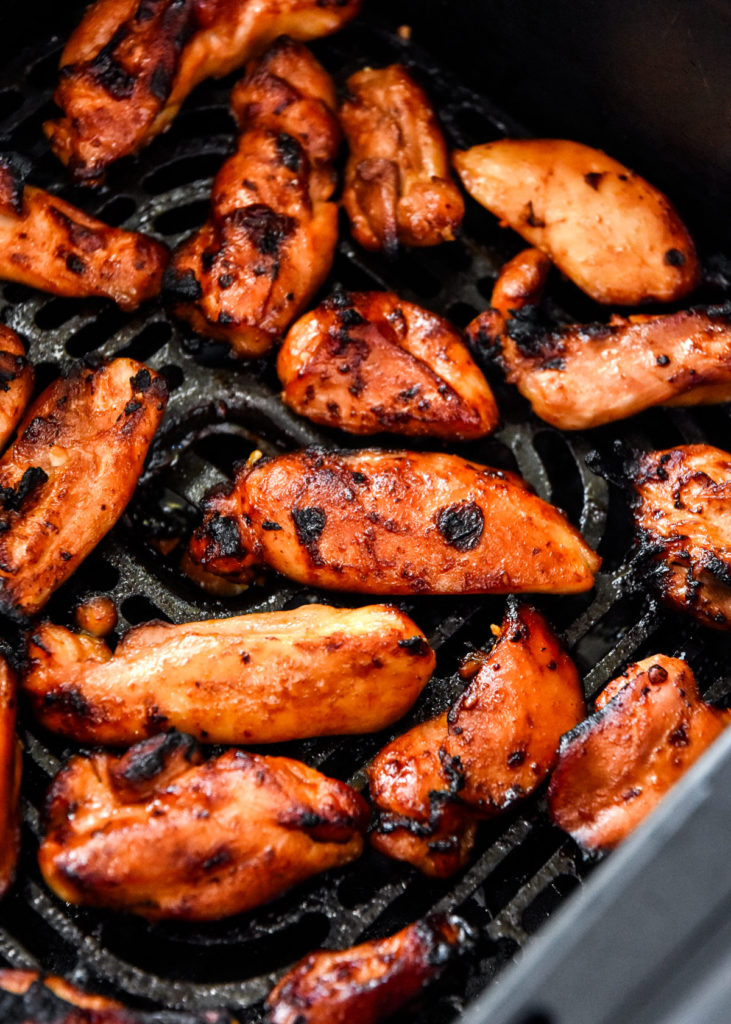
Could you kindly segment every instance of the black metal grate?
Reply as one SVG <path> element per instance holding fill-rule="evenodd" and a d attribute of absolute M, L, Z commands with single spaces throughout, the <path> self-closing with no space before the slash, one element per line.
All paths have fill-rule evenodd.
<path fill-rule="evenodd" d="M 12 966 L 42 966 L 134 1004 L 194 1009 L 228 1004 L 247 1022 L 261 1019 L 260 1001 L 283 968 L 318 945 L 344 946 L 393 931 L 430 910 L 460 908 L 480 934 L 473 957 L 453 970 L 415 1013 L 426 1024 L 452 1020 L 516 953 L 589 871 L 573 843 L 549 823 L 541 794 L 481 829 L 474 855 L 466 869 L 448 882 L 434 881 L 368 850 L 357 864 L 315 879 L 261 910 L 211 925 L 160 924 L 63 905 L 43 886 L 35 860 L 42 796 L 67 747 L 23 716 L 20 727 L 26 749 L 23 795 L 24 849 L 18 882 L 0 908 L 0 957 Z M 211 485 L 230 477 L 233 465 L 256 447 L 271 453 L 313 443 L 359 446 L 359 441 L 314 427 L 281 406 L 272 358 L 250 365 L 233 362 L 222 347 L 200 342 L 154 304 L 129 317 L 102 302 L 51 299 L 11 283 L 0 288 L 2 317 L 27 340 L 41 388 L 71 359 L 130 354 L 164 372 L 173 390 L 168 412 L 129 513 L 48 605 L 51 619 L 68 623 L 71 609 L 84 594 L 102 589 L 112 595 L 120 613 L 119 630 L 154 617 L 174 621 L 290 607 L 316 599 L 356 606 L 363 599 L 315 592 L 276 577 L 233 600 L 205 597 L 179 570 L 175 553 L 164 558 L 149 542 L 151 535 L 193 522 L 198 500 Z M 628 568 L 632 529 L 623 501 L 583 465 L 589 448 L 607 446 L 616 435 L 643 448 L 702 440 L 728 447 L 729 409 L 653 411 L 617 427 L 566 436 L 529 415 L 528 406 L 487 369 L 503 414 L 503 426 L 493 438 L 449 448 L 485 463 L 519 470 L 544 497 L 563 507 L 606 561 L 595 591 L 585 596 L 537 601 L 564 636 L 592 695 L 628 661 L 658 651 L 687 653 L 703 684 L 718 698 L 730 691 L 722 637 L 660 612 Z M 233 144 L 233 124 L 226 111 L 230 81 L 204 84 L 188 102 L 169 133 L 111 171 L 109 183 L 96 192 L 71 187 L 41 138 L 40 121 L 52 112 L 51 99 L 61 42 L 53 38 L 22 54 L 0 79 L 0 131 L 5 147 L 18 149 L 35 160 L 35 180 L 112 223 L 149 231 L 174 244 L 205 217 L 211 176 Z M 514 237 L 501 231 L 491 217 L 471 203 L 462 236 L 453 245 L 405 253 L 394 263 L 355 249 L 344 229 L 329 287 L 389 288 L 463 325 L 485 306 L 497 268 L 517 249 Z M 386 735 L 295 742 L 266 750 L 289 754 L 360 786 L 363 766 L 392 735 L 446 707 L 461 688 L 456 672 L 458 655 L 489 640 L 489 623 L 501 620 L 504 601 L 496 598 L 414 598 L 397 602 L 423 627 L 439 654 L 436 676 L 409 717 Z M 406 59 L 429 88 L 453 142 L 462 146 L 521 131 L 485 100 L 464 88 L 373 14 L 342 34 L 314 48 L 339 81 L 359 66 Z M 559 286 L 553 297 L 555 314 L 586 319 L 597 311 L 570 286 Z M 63 17 L 69 29 L 78 21 L 80 4 Z M 18 652 L 20 637 L 7 625 L 8 640 Z M 385 436 L 373 444 L 399 445 Z"/>

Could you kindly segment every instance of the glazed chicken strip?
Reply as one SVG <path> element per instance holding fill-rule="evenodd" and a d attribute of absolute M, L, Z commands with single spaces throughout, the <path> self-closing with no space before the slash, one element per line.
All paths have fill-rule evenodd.
<path fill-rule="evenodd" d="M 190 542 L 190 558 L 211 572 L 233 579 L 247 578 L 254 566 L 266 565 L 298 581 L 326 588 L 381 594 L 442 593 L 580 592 L 591 588 L 600 560 L 558 510 L 537 497 L 517 475 L 481 466 L 451 455 L 370 450 L 344 452 L 308 449 L 240 466 L 231 488 L 212 492 L 204 502 L 204 520 Z"/>
<path fill-rule="evenodd" d="M 69 168 L 77 181 L 98 179 L 111 162 L 139 150 L 170 125 L 187 95 L 205 78 L 226 76 L 284 32 L 303 41 L 336 32 L 358 12 L 360 0 L 98 0 L 91 4 L 62 54 L 60 81 L 54 97 L 64 116 L 44 126 L 54 152 Z"/>
<path fill-rule="evenodd" d="M 388 431 L 401 434 L 463 440 L 485 436 L 498 426 L 498 409 L 485 378 L 471 357 L 458 331 L 442 318 L 387 292 L 336 294 L 291 327 L 277 359 L 277 369 L 284 388 L 282 398 L 286 405 L 317 423 L 361 435 Z"/>
<path fill-rule="evenodd" d="M 699 267 L 692 239 L 668 199 L 638 175 L 600 151 L 575 142 L 549 139 L 505 139 L 454 153 L 455 166 L 468 192 L 506 225 L 518 232 L 529 244 L 542 250 L 567 276 L 596 301 L 607 304 L 632 305 L 648 302 L 669 302 L 685 297 L 698 283 Z"/>
<path fill-rule="evenodd" d="M 630 666 L 626 673 L 610 683 L 596 700 L 596 713 L 562 739 L 560 757 L 549 787 L 549 807 L 553 821 L 570 834 L 589 853 L 613 847 L 631 833 L 731 721 L 731 710 L 719 710 L 701 700 L 693 673 L 684 661 L 659 654 Z"/>
<path fill-rule="evenodd" d="M 350 610 L 307 604 L 293 611 L 263 613 L 174 626 L 156 622 L 128 631 L 113 655 L 105 641 L 44 622 L 31 636 L 23 686 L 43 726 L 88 744 L 128 745 L 172 726 L 209 743 L 269 743 L 313 736 L 377 731 L 397 720 L 412 706 L 434 670 L 435 657 L 420 629 L 400 610 L 382 605 Z"/>
<path fill-rule="evenodd" d="M 126 311 L 134 310 L 143 302 L 159 294 L 169 253 L 165 246 L 146 235 L 108 226 L 54 195 L 24 183 L 29 169 L 26 161 L 12 155 L 0 154 L 0 277 L 64 297 L 103 297 L 111 299 Z"/>
<path fill-rule="evenodd" d="M 0 1020 L 17 1024 L 163 1024 L 163 1017 L 159 1012 L 150 1013 L 125 1009 L 115 1001 L 104 997 L 87 994 L 59 977 L 39 974 L 35 970 L 0 970 Z M 202 1011 L 198 1013 L 164 1013 L 164 1024 L 236 1024 L 230 1014 L 224 1011 Z"/>
<path fill-rule="evenodd" d="M 18 335 L 10 328 L 0 325 L 0 452 L 4 449 L 6 444 L 11 437 L 31 397 L 34 383 L 34 372 L 25 355 L 25 349 Z"/>
<path fill-rule="evenodd" d="M 18 802 L 22 768 L 20 744 L 16 737 L 17 694 L 15 677 L 5 658 L 0 655 L 0 899 L 12 883 L 20 844 L 20 822 Z"/>
<path fill-rule="evenodd" d="M 239 913 L 267 902 L 312 875 L 348 863 L 360 855 L 369 811 L 363 798 L 345 784 L 325 776 L 301 762 L 281 757 L 268 757 L 232 750 L 202 764 L 193 738 L 172 732 L 142 742 L 120 757 L 102 753 L 72 758 L 52 783 L 46 802 L 47 829 L 39 851 L 40 868 L 48 885 L 66 902 L 134 912 L 150 919 L 212 920 Z"/>
<path fill-rule="evenodd" d="M 399 246 L 430 246 L 453 240 L 464 216 L 464 202 L 451 177 L 446 144 L 434 110 L 425 92 L 411 77 L 404 67 L 396 64 L 382 69 L 367 68 L 351 76 L 346 83 L 347 95 L 339 113 L 350 149 L 343 198 L 355 239 L 365 248 L 394 254 Z"/>
<path fill-rule="evenodd" d="M 268 1024 L 377 1024 L 421 993 L 427 984 L 438 976 L 453 959 L 471 947 L 472 937 L 469 928 L 455 915 L 434 914 L 386 938 L 372 941 L 341 951 L 320 951 L 304 958 L 287 973 L 271 992 L 266 1002 Z"/>
<path fill-rule="evenodd" d="M 478 658 L 479 670 L 450 711 L 419 725 L 386 746 L 368 767 L 369 788 L 378 816 L 370 839 L 375 848 L 396 859 L 408 861 L 430 876 L 447 877 L 466 863 L 473 845 L 477 819 L 493 816 L 539 787 L 555 764 L 561 735 L 581 721 L 585 714 L 583 694 L 577 670 L 540 614 L 528 606 L 510 602 L 498 639 L 489 654 Z"/>
<path fill-rule="evenodd" d="M 634 493 L 634 516 L 641 547 L 651 558 L 657 568 L 652 579 L 664 600 L 670 607 L 691 615 L 704 625 L 723 630 L 731 630 L 731 453 L 706 445 L 691 445 L 644 453 L 633 453 L 623 461 L 621 483 L 629 483 Z M 588 461 L 592 468 L 601 471 L 601 460 L 594 454 Z"/>
<path fill-rule="evenodd" d="M 147 452 L 166 405 L 167 391 L 164 379 L 136 361 L 120 358 L 95 370 L 82 369 L 51 384 L 31 406 L 19 428 L 17 439 L 0 460 L 0 611 L 23 618 L 35 614 L 119 519 L 134 491 Z"/>
<path fill-rule="evenodd" d="M 335 115 L 334 87 L 329 76 L 303 45 L 283 37 L 249 67 L 247 76 L 232 92 L 232 109 L 242 132 L 236 153 L 224 164 L 213 182 L 210 220 L 175 251 L 165 282 L 176 314 L 189 322 L 198 333 L 229 342 L 237 356 L 258 357 L 274 343 L 323 283 L 331 267 L 337 236 L 337 205 L 330 201 L 336 184 L 332 164 L 340 144 L 340 131 Z"/>
<path fill-rule="evenodd" d="M 731 304 L 662 315 L 621 317 L 614 315 L 609 324 L 578 324 L 565 327 L 545 327 L 533 304 L 517 302 L 510 315 L 500 313 L 493 294 L 492 308 L 479 315 L 468 328 L 468 335 L 478 349 L 493 350 L 509 381 L 529 400 L 536 415 L 563 430 L 585 429 L 626 418 L 653 406 L 711 404 L 731 400 Z M 504 302 L 505 290 L 498 280 L 499 302 Z M 514 280 L 516 267 L 508 265 L 507 274 Z"/>

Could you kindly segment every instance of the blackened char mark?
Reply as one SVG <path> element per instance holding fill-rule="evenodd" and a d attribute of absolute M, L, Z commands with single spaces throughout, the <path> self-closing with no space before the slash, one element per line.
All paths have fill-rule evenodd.
<path fill-rule="evenodd" d="M 169 263 L 163 275 L 162 290 L 165 295 L 174 301 L 187 302 L 194 302 L 200 300 L 203 294 L 202 288 L 192 269 L 181 271 L 176 268 L 173 263 Z"/>
<path fill-rule="evenodd" d="M 293 509 L 291 513 L 298 539 L 303 546 L 309 549 L 317 543 L 325 527 L 327 519 L 324 509 L 319 506 Z"/>
<path fill-rule="evenodd" d="M 539 308 L 534 305 L 527 305 L 518 310 L 511 310 L 511 316 L 506 323 L 506 330 L 508 335 L 515 343 L 522 354 L 528 357 L 541 358 L 555 353 L 555 345 L 551 330 Z"/>
<path fill-rule="evenodd" d="M 51 203 L 48 208 L 48 215 L 66 232 L 70 245 L 86 253 L 93 253 L 107 246 L 107 237 L 105 229 L 101 228 L 96 230 L 76 222 L 61 210 Z"/>
<path fill-rule="evenodd" d="M 294 173 L 300 173 L 303 163 L 303 151 L 298 141 L 290 135 L 283 132 L 278 135 L 276 139 L 276 146 L 279 157 L 283 166 Z"/>
<path fill-rule="evenodd" d="M 9 390 L 10 384 L 18 377 L 28 364 L 28 360 L 22 356 L 18 356 L 13 353 L 0 351 L 0 391 L 5 392 Z M 3 361 L 7 363 L 7 367 L 2 365 Z"/>
<path fill-rule="evenodd" d="M 295 218 L 277 212 L 265 204 L 258 203 L 234 210 L 228 219 L 237 227 L 244 230 L 252 244 L 264 256 L 277 257 L 288 236 L 292 234 L 296 226 Z"/>
<path fill-rule="evenodd" d="M 479 544 L 484 528 L 484 514 L 480 508 L 475 502 L 467 501 L 461 501 L 440 509 L 437 514 L 437 524 L 439 531 L 446 543 L 461 552 L 466 552 L 472 550 Z"/>
<path fill-rule="evenodd" d="M 205 526 L 205 533 L 214 546 L 216 557 L 227 558 L 233 558 L 242 557 L 245 553 L 240 537 L 237 521 L 233 518 L 216 513 Z"/>
<path fill-rule="evenodd" d="M 398 646 L 406 650 L 412 655 L 416 657 L 427 657 L 430 651 L 430 647 L 423 637 L 419 636 L 413 636 L 398 641 Z"/>
<path fill-rule="evenodd" d="M 78 719 L 93 723 L 97 720 L 94 710 L 77 687 L 67 685 L 46 693 L 43 698 L 43 706 L 45 710 L 52 711 Z"/>
<path fill-rule="evenodd" d="M 26 498 L 38 487 L 48 481 L 48 474 L 40 467 L 28 467 L 16 487 L 0 487 L 0 503 L 5 511 L 19 511 Z"/>
<path fill-rule="evenodd" d="M 709 552 L 705 555 L 703 567 L 715 577 L 720 582 L 724 585 L 731 587 L 731 569 L 727 563 L 714 554 Z"/>
<path fill-rule="evenodd" d="M 92 80 L 107 92 L 112 98 L 117 100 L 128 99 L 133 95 L 136 75 L 125 69 L 115 56 L 116 50 L 129 34 L 129 28 L 125 25 L 121 25 L 114 34 L 110 40 L 87 65 L 87 71 Z"/>

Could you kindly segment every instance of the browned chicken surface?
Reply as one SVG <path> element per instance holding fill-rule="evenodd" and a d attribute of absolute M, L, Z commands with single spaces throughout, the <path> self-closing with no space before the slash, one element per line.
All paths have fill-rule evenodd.
<path fill-rule="evenodd" d="M 64 116 L 44 126 L 54 151 L 78 180 L 97 179 L 115 159 L 134 153 L 171 124 L 186 96 L 205 78 L 226 76 L 283 33 L 304 41 L 335 32 L 356 14 L 361 0 L 98 0 L 91 4 L 63 52 L 59 84 L 54 97 Z"/>
<path fill-rule="evenodd" d="M 452 960 L 472 945 L 470 931 L 461 919 L 453 915 L 434 914 L 384 939 L 373 940 L 342 951 L 321 951 L 307 956 L 293 967 L 274 988 L 267 999 L 267 1024 L 378 1024 L 421 993 L 427 984 L 438 976 Z"/>
<path fill-rule="evenodd" d="M 380 431 L 463 440 L 485 436 L 498 425 L 498 408 L 485 378 L 473 360 L 458 331 L 442 318 L 389 292 L 336 294 L 292 326 L 277 359 L 277 370 L 284 389 L 282 395 L 284 403 L 315 422 L 357 434 L 372 434 Z"/>
<path fill-rule="evenodd" d="M 539 248 L 579 287 L 600 303 L 623 305 L 676 300 L 686 296 L 698 284 L 699 267 L 692 239 L 668 199 L 642 178 L 602 152 L 572 141 L 547 139 L 504 139 L 455 153 L 453 162 L 469 194 L 518 233 L 531 245 Z"/>
<path fill-rule="evenodd" d="M 5 894 L 13 879 L 20 843 L 19 793 L 22 769 L 20 744 L 16 736 L 17 697 L 15 676 L 5 658 L 0 655 L 0 898 Z"/>
<path fill-rule="evenodd" d="M 689 445 L 637 455 L 630 471 L 630 479 L 637 496 L 634 511 L 637 528 L 643 545 L 651 554 L 658 568 L 655 582 L 665 601 L 672 607 L 690 614 L 705 625 L 720 629 L 731 630 L 731 453 L 706 445 Z"/>
<path fill-rule="evenodd" d="M 527 398 L 538 416 L 563 430 L 585 429 L 622 419 L 657 405 L 688 405 L 717 403 L 731 400 L 731 305 L 651 316 L 612 317 L 609 323 L 580 324 L 553 328 L 545 326 L 530 303 L 513 307 L 515 315 L 506 319 L 495 307 L 479 315 L 467 329 L 477 348 L 493 347 L 509 381 Z M 503 286 L 499 283 L 500 301 L 504 300 Z"/>
<path fill-rule="evenodd" d="M 112 599 L 102 594 L 96 594 L 85 600 L 74 609 L 74 620 L 79 628 L 95 637 L 107 636 L 116 627 L 118 619 L 116 607 Z"/>
<path fill-rule="evenodd" d="M 187 320 L 201 334 L 228 341 L 238 356 L 254 357 L 266 352 L 322 284 L 331 267 L 337 236 L 337 207 L 331 200 L 335 183 L 332 163 L 339 147 L 340 131 L 334 112 L 335 102 L 333 81 L 303 45 L 283 37 L 249 67 L 247 76 L 232 92 L 232 108 L 241 132 L 236 153 L 224 163 L 213 183 L 209 221 L 175 251 L 165 282 L 177 315 Z"/>
<path fill-rule="evenodd" d="M 11 437 L 31 397 L 34 383 L 34 372 L 26 357 L 24 345 L 16 333 L 5 325 L 0 325 L 0 452 L 4 449 L 6 444 Z"/>
<path fill-rule="evenodd" d="M 378 814 L 371 840 L 376 849 L 394 858 L 410 862 L 428 874 L 445 878 L 465 864 L 472 849 L 477 819 L 491 817 L 532 792 L 546 778 L 556 762 L 561 735 L 581 721 L 586 711 L 578 672 L 541 615 L 527 605 L 510 604 L 497 641 L 458 700 L 448 712 L 419 725 L 385 746 L 368 768 L 369 789 Z"/>
<path fill-rule="evenodd" d="M 242 465 L 231 488 L 212 492 L 204 502 L 204 521 L 191 540 L 189 554 L 207 570 L 232 579 L 246 578 L 254 565 L 266 565 L 298 581 L 321 587 L 370 593 L 492 593 L 531 592 L 570 593 L 591 589 L 601 560 L 557 509 L 538 498 L 521 478 L 511 473 L 480 466 L 452 455 L 368 450 L 349 452 L 308 449 Z"/>
<path fill-rule="evenodd" d="M 378 731 L 397 720 L 412 706 L 434 670 L 435 657 L 420 629 L 405 614 L 390 606 L 379 605 L 350 610 L 309 604 L 297 609 L 175 625 L 152 623 L 129 630 L 113 654 L 104 641 L 44 622 L 29 639 L 28 666 L 22 686 L 43 726 L 85 743 L 127 745 L 171 727 L 213 743 L 270 743 L 312 736 Z"/>
<path fill-rule="evenodd" d="M 36 613 L 119 519 L 134 490 L 148 449 L 165 407 L 168 395 L 164 379 L 135 360 L 120 358 L 95 370 L 82 369 L 51 384 L 30 407 L 19 428 L 17 439 L 0 460 L 0 609 L 7 614 L 29 616 Z"/>
<path fill-rule="evenodd" d="M 156 1024 L 160 1019 L 159 1014 L 127 1010 L 114 1000 L 84 992 L 59 977 L 41 974 L 35 970 L 0 970 L 0 1019 L 7 1024 Z M 214 1010 L 195 1013 L 166 1014 L 165 1019 L 172 1024 L 237 1024 L 227 1012 Z"/>
<path fill-rule="evenodd" d="M 340 115 L 350 149 L 343 198 L 355 239 L 367 249 L 394 253 L 399 246 L 429 246 L 453 239 L 464 215 L 463 200 L 451 177 L 446 144 L 435 113 L 427 95 L 401 64 L 379 69 L 366 68 L 351 76 L 346 83 L 347 93 Z"/>
<path fill-rule="evenodd" d="M 630 666 L 626 673 L 610 683 L 596 700 L 596 713 L 562 739 L 559 761 L 549 786 L 549 806 L 553 820 L 589 852 L 613 847 L 630 834 L 731 721 L 731 710 L 719 710 L 701 700 L 693 673 L 683 660 L 657 655 Z"/>
<path fill-rule="evenodd" d="M 69 297 L 108 297 L 126 311 L 134 310 L 143 302 L 159 294 L 169 253 L 165 246 L 147 235 L 108 226 L 54 195 L 26 184 L 27 163 L 12 155 L 0 154 L 0 278 L 17 282 L 57 295 Z"/>
<path fill-rule="evenodd" d="M 369 813 L 364 799 L 346 785 L 290 758 L 261 756 L 234 749 L 202 764 L 194 740 L 174 731 L 142 742 L 120 757 L 102 753 L 72 758 L 52 783 L 46 802 L 46 831 L 38 854 L 43 877 L 57 895 L 68 902 L 130 911 L 151 919 L 211 920 L 235 914 L 272 900 L 287 889 L 317 873 L 345 864 L 360 856 Z"/>

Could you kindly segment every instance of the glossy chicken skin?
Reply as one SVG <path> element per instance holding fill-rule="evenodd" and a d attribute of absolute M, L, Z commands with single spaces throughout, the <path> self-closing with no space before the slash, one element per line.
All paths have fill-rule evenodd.
<path fill-rule="evenodd" d="M 549 787 L 549 808 L 554 822 L 568 832 L 588 853 L 614 847 L 627 836 L 647 815 L 731 721 L 731 710 L 719 710 L 702 701 L 690 666 L 680 659 L 657 655 L 630 666 L 626 673 L 610 683 L 596 700 L 596 713 L 562 739 L 560 757 Z"/>
<path fill-rule="evenodd" d="M 36 970 L 0 970 L 0 1019 L 15 1024 L 155 1024 L 161 1020 L 159 1014 L 128 1010 L 113 1000 L 81 991 L 61 978 L 51 975 L 41 975 Z M 202 1011 L 197 1013 L 166 1014 L 165 1019 L 171 1024 L 237 1024 L 226 1011 Z"/>
<path fill-rule="evenodd" d="M 455 153 L 453 162 L 469 194 L 518 233 L 531 245 L 539 248 L 579 287 L 597 301 L 605 304 L 632 305 L 653 301 L 670 302 L 684 297 L 697 285 L 700 271 L 692 239 L 668 199 L 642 178 L 602 152 L 572 141 L 545 139 L 504 139 Z"/>
<path fill-rule="evenodd" d="M 498 640 L 463 693 L 448 712 L 421 724 L 387 745 L 367 768 L 370 791 L 378 816 L 371 840 L 376 849 L 392 857 L 412 863 L 427 874 L 445 878 L 465 864 L 472 848 L 477 819 L 491 817 L 537 788 L 555 765 L 561 735 L 581 721 L 585 713 L 583 694 L 577 670 L 540 614 L 528 606 L 510 603 Z"/>
<path fill-rule="evenodd" d="M 0 460 L 0 609 L 9 614 L 28 616 L 35 614 L 119 519 L 134 490 L 148 449 L 165 408 L 168 395 L 164 379 L 134 360 L 120 358 L 95 370 L 82 369 L 51 384 L 30 407 L 19 428 L 17 439 Z"/>
<path fill-rule="evenodd" d="M 10 328 L 0 325 L 0 453 L 12 435 L 32 394 L 34 381 L 34 371 L 25 356 L 25 349 L 18 335 Z"/>
<path fill-rule="evenodd" d="M 399 246 L 429 246 L 452 240 L 464 216 L 463 200 L 451 177 L 446 144 L 434 111 L 426 94 L 400 64 L 380 69 L 367 68 L 351 76 L 346 83 L 347 93 L 340 115 L 350 149 L 343 199 L 355 238 L 364 248 L 394 253 Z"/>
<path fill-rule="evenodd" d="M 525 482 L 514 474 L 481 466 L 452 455 L 367 450 L 344 452 L 308 449 L 241 466 L 230 489 L 213 491 L 204 502 L 204 521 L 193 536 L 189 550 L 192 560 L 202 563 L 207 570 L 232 579 L 246 578 L 254 565 L 266 565 L 294 579 L 311 585 L 369 593 L 485 593 L 536 592 L 569 593 L 591 589 L 600 560 L 558 510 L 536 497 Z"/>
<path fill-rule="evenodd" d="M 63 297 L 108 297 L 126 311 L 134 310 L 143 302 L 159 294 L 169 253 L 165 246 L 146 235 L 108 226 L 54 195 L 26 184 L 27 163 L 12 155 L 0 155 L 0 278 L 15 281 Z"/>
<path fill-rule="evenodd" d="M 340 951 L 321 951 L 305 957 L 285 975 L 271 992 L 266 1002 L 268 1024 L 378 1024 L 421 993 L 426 985 L 437 977 L 454 958 L 469 948 L 472 939 L 469 930 L 459 917 L 434 914 L 386 938 L 368 942 Z"/>
<path fill-rule="evenodd" d="M 128 745 L 172 726 L 212 743 L 270 743 L 312 736 L 376 731 L 396 721 L 411 707 L 434 670 L 435 657 L 420 629 L 404 613 L 385 605 L 349 610 L 307 604 L 293 611 L 264 613 L 174 626 L 154 622 L 130 630 L 112 654 L 105 641 L 72 633 L 63 627 L 44 623 L 30 637 L 23 686 L 41 723 L 86 744 Z"/>
<path fill-rule="evenodd" d="M 118 758 L 104 753 L 72 758 L 53 782 L 46 801 L 47 830 L 39 851 L 41 870 L 48 885 L 65 901 L 133 912 L 152 919 L 214 920 L 266 903 L 294 885 L 319 872 L 348 863 L 360 855 L 369 812 L 363 799 L 347 786 L 289 758 L 266 757 L 233 750 L 201 764 L 193 739 L 171 732 L 142 742 Z"/>
<path fill-rule="evenodd" d="M 637 496 L 634 512 L 637 528 L 644 546 L 650 551 L 659 571 L 656 576 L 656 583 L 664 599 L 671 607 L 689 614 L 705 625 L 724 630 L 731 630 L 731 454 L 708 445 L 689 445 L 637 455 L 630 472 L 631 482 Z"/>
<path fill-rule="evenodd" d="M 0 899 L 12 882 L 20 844 L 20 822 L 18 802 L 22 768 L 20 744 L 16 737 L 17 696 L 15 676 L 5 658 L 0 655 Z"/>
<path fill-rule="evenodd" d="M 268 350 L 323 283 L 331 267 L 337 236 L 337 205 L 330 201 L 336 184 L 332 164 L 340 144 L 340 130 L 334 113 L 335 101 L 333 81 L 303 45 L 283 37 L 249 67 L 247 76 L 232 92 L 232 109 L 242 132 L 236 153 L 224 163 L 213 183 L 210 220 L 175 251 L 165 282 L 176 314 L 187 320 L 200 334 L 228 341 L 238 356 L 255 357 Z"/>
<path fill-rule="evenodd" d="M 505 322 L 492 309 L 480 315 L 467 330 L 478 347 L 494 346 L 509 381 L 529 400 L 537 416 L 564 430 L 586 429 L 619 420 L 657 405 L 693 405 L 731 401 L 731 305 L 653 316 L 612 317 L 610 324 L 580 324 L 558 328 L 546 328 L 530 305 Z"/>
<path fill-rule="evenodd" d="M 293 324 L 278 356 L 277 369 L 284 388 L 282 395 L 284 403 L 315 422 L 359 434 L 373 434 L 384 430 L 402 434 L 464 440 L 485 436 L 498 425 L 498 409 L 488 385 L 470 355 L 458 331 L 440 317 L 387 292 L 337 294 Z"/>
<path fill-rule="evenodd" d="M 77 180 L 97 179 L 114 160 L 136 152 L 169 126 L 189 92 L 205 78 L 226 76 L 283 33 L 304 41 L 335 32 L 354 16 L 360 5 L 359 0 L 97 0 L 88 9 L 62 54 L 60 81 L 54 97 L 64 116 L 44 126 L 54 152 L 69 168 Z"/>

